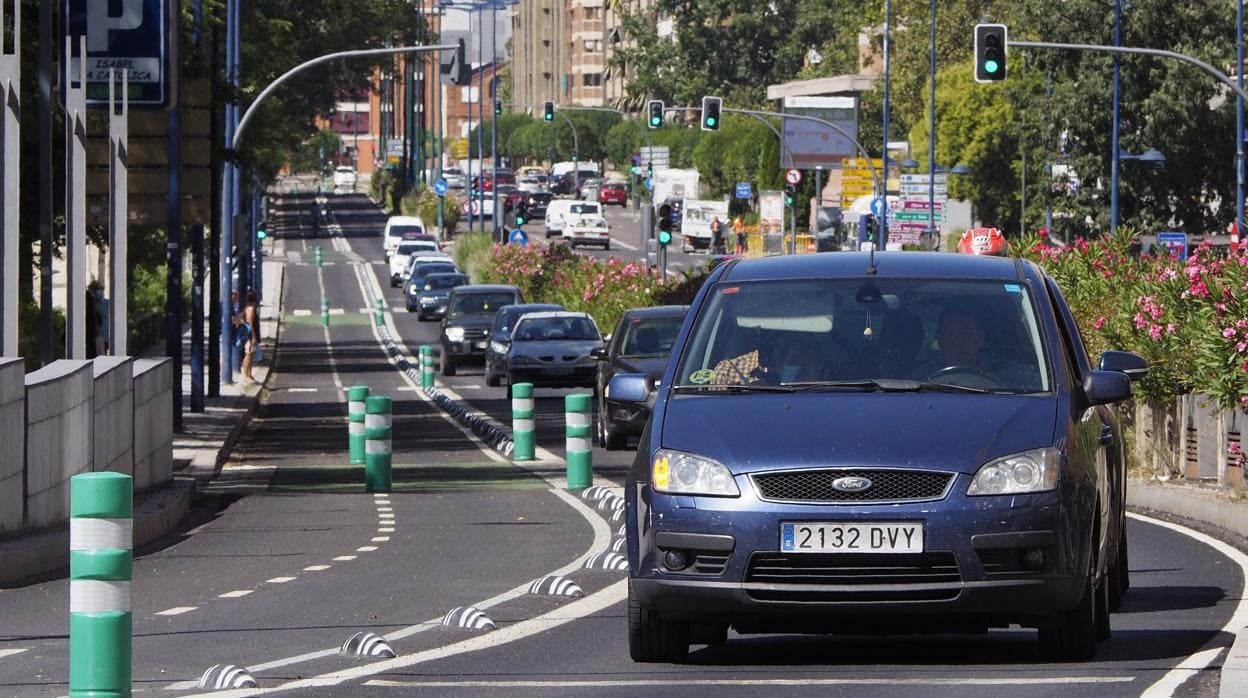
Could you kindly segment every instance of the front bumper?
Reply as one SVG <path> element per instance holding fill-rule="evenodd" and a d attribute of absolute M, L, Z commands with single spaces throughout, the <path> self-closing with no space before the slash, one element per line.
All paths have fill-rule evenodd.
<path fill-rule="evenodd" d="M 571 368 L 570 372 L 565 373 L 558 367 L 535 367 L 527 366 L 517 367 L 513 365 L 509 374 L 513 383 L 530 383 L 536 386 L 557 387 L 592 387 L 596 380 L 596 366 L 578 367 Z"/>
<path fill-rule="evenodd" d="M 896 504 L 786 504 L 759 500 L 746 476 L 736 478 L 743 494 L 738 499 L 663 495 L 636 483 L 628 494 L 628 531 L 631 585 L 642 606 L 688 620 L 729 622 L 744 632 L 828 632 L 858 629 L 923 630 L 928 626 L 974 630 L 1014 623 L 1035 628 L 1052 624 L 1057 613 L 1075 607 L 1082 593 L 1089 552 L 1086 540 L 1092 521 L 1080 523 L 1056 492 L 1002 497 L 965 497 L 969 475 L 958 475 L 942 500 Z M 923 553 L 780 553 L 781 522 L 923 522 Z M 1040 550 L 1044 561 L 1039 567 L 1027 562 L 1027 554 Z M 673 549 L 685 556 L 673 566 L 669 554 Z"/>
<path fill-rule="evenodd" d="M 478 339 L 476 340 L 467 340 L 460 342 L 450 342 L 444 341 L 442 344 L 442 352 L 443 356 L 452 356 L 458 360 L 469 359 L 484 361 L 487 352 L 489 339 Z"/>

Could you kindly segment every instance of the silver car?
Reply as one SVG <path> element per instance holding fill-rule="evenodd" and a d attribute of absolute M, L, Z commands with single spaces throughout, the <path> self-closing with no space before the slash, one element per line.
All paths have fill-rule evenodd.
<path fill-rule="evenodd" d="M 599 329 L 591 316 L 584 312 L 548 311 L 524 314 L 517 323 L 512 333 L 510 345 L 505 356 L 503 371 L 508 377 L 509 384 L 530 383 L 535 386 L 568 387 L 594 387 L 598 362 L 594 351 L 603 348 L 603 340 Z"/>

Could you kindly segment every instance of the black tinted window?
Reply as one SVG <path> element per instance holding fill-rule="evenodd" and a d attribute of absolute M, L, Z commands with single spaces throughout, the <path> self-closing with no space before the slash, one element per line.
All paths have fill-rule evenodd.
<path fill-rule="evenodd" d="M 517 299 L 515 294 L 510 292 L 490 292 L 488 293 L 473 293 L 457 295 L 453 300 L 450 312 L 452 316 L 483 313 L 493 313 L 503 306 L 516 303 Z"/>

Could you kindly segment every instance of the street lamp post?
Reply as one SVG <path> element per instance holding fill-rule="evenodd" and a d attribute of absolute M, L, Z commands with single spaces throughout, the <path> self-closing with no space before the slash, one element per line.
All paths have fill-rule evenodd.
<path fill-rule="evenodd" d="M 1111 170 L 1110 237 L 1115 236 L 1119 218 L 1118 204 L 1119 154 L 1120 150 L 1119 137 L 1120 83 L 1120 72 L 1121 65 L 1120 54 L 1115 53 L 1113 67 L 1111 152 L 1113 156 Z M 1115 0 L 1114 41 L 1114 47 L 1122 46 L 1121 27 L 1122 0 Z"/>

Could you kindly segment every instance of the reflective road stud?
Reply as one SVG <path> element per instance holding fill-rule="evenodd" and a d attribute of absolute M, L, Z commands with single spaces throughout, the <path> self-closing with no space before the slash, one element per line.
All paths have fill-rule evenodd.
<path fill-rule="evenodd" d="M 565 396 L 566 424 L 566 454 L 568 489 L 584 489 L 592 485 L 591 414 L 592 397 L 583 393 Z"/>
<path fill-rule="evenodd" d="M 511 386 L 512 399 L 513 461 L 530 461 L 535 459 L 535 434 L 533 387 L 531 383 L 519 383 Z"/>
<path fill-rule="evenodd" d="M 432 347 L 428 345 L 421 345 L 420 350 L 421 382 L 421 387 L 425 390 L 429 390 L 433 389 L 435 380 L 434 378 L 433 351 Z"/>
<path fill-rule="evenodd" d="M 131 598 L 133 522 L 133 481 L 130 476 L 114 472 L 95 472 L 71 477 L 70 568 L 70 697 L 127 697 L 131 695 L 132 631 Z"/>
<path fill-rule="evenodd" d="M 370 396 L 365 399 L 365 470 L 366 490 L 370 492 L 389 492 L 392 484 L 392 398 L 385 396 Z"/>
<path fill-rule="evenodd" d="M 321 322 L 324 327 L 328 327 L 330 324 L 330 302 L 326 299 L 322 299 L 321 306 Z"/>
<path fill-rule="evenodd" d="M 384 325 L 384 301 L 379 298 L 375 300 L 375 323 L 378 327 Z"/>
<path fill-rule="evenodd" d="M 365 464 L 365 401 L 369 394 L 369 388 L 365 386 L 353 386 L 348 389 L 349 464 Z"/>

